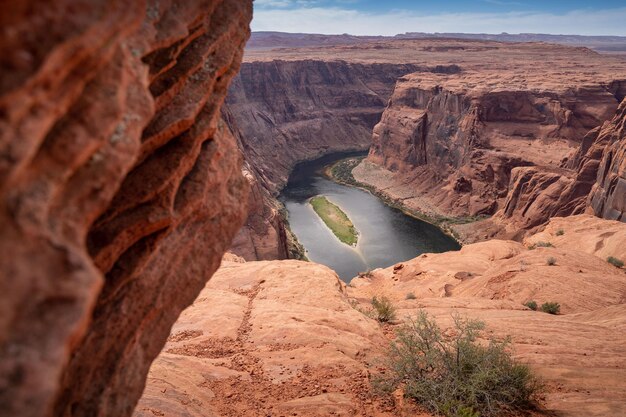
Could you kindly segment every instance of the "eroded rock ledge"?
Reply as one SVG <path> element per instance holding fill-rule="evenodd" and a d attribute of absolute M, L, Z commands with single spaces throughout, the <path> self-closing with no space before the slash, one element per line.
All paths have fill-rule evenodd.
<path fill-rule="evenodd" d="M 371 386 L 372 378 L 380 369 L 383 355 L 396 325 L 423 309 L 433 316 L 445 330 L 451 327 L 453 311 L 486 321 L 488 339 L 510 336 L 516 357 L 528 364 L 548 383 L 543 407 L 563 417 L 620 415 L 626 405 L 626 382 L 623 377 L 626 359 L 622 333 L 626 328 L 626 277 L 623 271 L 605 261 L 609 255 L 626 260 L 626 224 L 586 215 L 552 219 L 542 233 L 529 237 L 525 243 L 495 240 L 465 246 L 461 251 L 429 254 L 353 279 L 350 285 L 344 285 L 330 269 L 313 263 L 294 261 L 248 262 L 229 256 L 195 302 L 180 317 L 163 352 L 153 364 L 146 389 L 134 416 L 173 415 L 205 416 L 265 416 L 269 415 L 389 417 L 403 415 L 424 415 L 399 393 L 391 398 L 378 396 Z M 364 314 L 373 296 L 388 296 L 397 308 L 397 322 L 381 325 Z M 561 303 L 561 316 L 530 310 L 522 304 L 531 299 L 540 303 L 551 301 Z M 527 247 L 540 241 L 552 243 L 553 247 Z M 556 258 L 556 265 L 546 265 L 548 256 Z"/>
<path fill-rule="evenodd" d="M 3 76 L 0 86 L 0 269 L 0 408 L 9 416 L 129 416 L 143 389 L 146 374 L 181 310 L 191 303 L 215 269 L 242 221 L 247 184 L 241 174 L 239 153 L 219 111 L 230 80 L 238 70 L 251 16 L 251 1 L 94 1 L 20 2 L 2 6 L 0 49 Z"/>

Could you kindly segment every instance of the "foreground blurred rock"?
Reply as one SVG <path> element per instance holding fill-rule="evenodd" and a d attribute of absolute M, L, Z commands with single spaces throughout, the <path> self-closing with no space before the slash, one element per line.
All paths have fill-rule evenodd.
<path fill-rule="evenodd" d="M 451 327 L 453 311 L 486 321 L 489 339 L 511 336 L 515 355 L 532 366 L 548 383 L 542 406 L 562 416 L 595 416 L 622 415 L 626 409 L 626 348 L 623 337 L 626 326 L 626 273 L 605 261 L 609 255 L 626 260 L 626 224 L 585 215 L 553 219 L 542 233 L 529 237 L 526 243 L 494 240 L 465 246 L 461 251 L 425 255 L 355 279 L 346 287 L 329 268 L 319 265 L 296 261 L 246 262 L 229 256 L 192 306 L 187 309 L 176 324 L 164 350 L 152 367 L 146 389 L 134 416 L 327 416 L 423 416 L 402 396 L 380 397 L 371 389 L 372 376 L 380 369 L 381 357 L 397 323 L 425 308 L 445 328 Z M 361 312 L 369 309 L 372 296 L 388 296 L 398 308 L 398 322 L 382 326 Z M 522 304 L 532 299 L 540 304 L 550 300 L 562 304 L 561 316 L 530 310 Z M 554 247 L 527 248 L 538 242 L 550 242 Z M 554 267 L 546 264 L 548 256 L 557 259 Z M 406 299 L 411 292 L 416 299 Z"/>
<path fill-rule="evenodd" d="M 0 57 L 3 74 L 0 83 L 0 400 L 3 416 L 129 416 L 142 391 L 149 365 L 160 351 L 179 312 L 192 301 L 219 264 L 222 255 L 242 221 L 247 185 L 240 171 L 241 161 L 233 138 L 220 120 L 220 110 L 229 82 L 238 69 L 251 15 L 251 1 L 97 1 L 22 1 L 0 6 Z"/>

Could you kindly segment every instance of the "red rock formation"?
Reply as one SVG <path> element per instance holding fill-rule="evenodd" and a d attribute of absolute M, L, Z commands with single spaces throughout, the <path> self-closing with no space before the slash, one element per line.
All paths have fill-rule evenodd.
<path fill-rule="evenodd" d="M 243 152 L 246 160 L 256 167 L 262 181 L 272 193 L 276 193 L 285 185 L 290 171 L 297 162 L 313 159 L 331 152 L 368 149 L 371 139 L 371 130 L 379 120 L 396 81 L 399 76 L 418 70 L 418 66 L 406 64 L 377 64 L 367 65 L 336 61 L 303 60 L 299 61 L 277 61 L 267 62 L 245 62 L 230 88 L 226 107 L 241 135 Z"/>
<path fill-rule="evenodd" d="M 597 172 L 597 180 L 589 196 L 588 202 L 595 214 L 601 217 L 626 222 L 626 98 L 621 104 L 615 118 L 603 127 L 596 142 L 607 142 Z"/>
<path fill-rule="evenodd" d="M 223 253 L 242 220 L 246 184 L 240 173 L 240 157 L 226 126 L 220 122 L 220 107 L 230 80 L 238 69 L 251 15 L 251 1 L 145 1 L 19 1 L 0 6 L 2 76 L 0 84 L 0 266 L 0 408 L 9 416 L 129 416 L 143 389 L 148 368 L 164 344 L 171 326 L 182 309 L 189 305 L 218 266 Z"/>
<path fill-rule="evenodd" d="M 250 213 L 245 225 L 237 235 L 232 250 L 247 260 L 283 259 L 289 257 L 293 246 L 280 211 L 280 205 L 275 198 L 288 179 L 289 173 L 297 162 L 313 159 L 328 153 L 353 150 L 365 150 L 370 146 L 371 130 L 379 119 L 398 76 L 417 70 L 417 65 L 391 64 L 364 65 L 337 61 L 301 60 L 296 61 L 246 62 L 231 86 L 225 108 L 225 118 L 238 140 L 248 166 L 248 177 L 253 189 L 250 201 Z"/>
<path fill-rule="evenodd" d="M 413 181 L 417 193 L 427 193 L 443 212 L 460 215 L 494 214 L 497 205 L 493 204 L 507 194 L 512 169 L 519 166 L 543 165 L 557 167 L 560 162 L 559 155 L 567 155 L 570 146 L 550 149 L 550 141 L 581 141 L 586 132 L 607 119 L 617 106 L 615 96 L 602 87 L 591 88 L 569 91 L 550 90 L 537 92 L 531 91 L 500 91 L 506 87 L 506 83 L 495 92 L 490 89 L 473 91 L 452 85 L 466 74 L 426 78 L 417 74 L 401 78 L 380 123 L 374 128 L 373 143 L 368 160 Z M 523 146 L 535 148 L 530 152 L 525 152 Z M 550 151 L 545 155 L 540 155 L 543 148 Z M 483 77 L 487 79 L 493 74 L 487 73 Z"/>
<path fill-rule="evenodd" d="M 624 183 L 626 134 L 624 128 L 626 117 L 626 100 L 622 102 L 614 118 L 588 133 L 571 160 L 566 163 L 566 168 L 558 169 L 551 169 L 544 167 L 517 168 L 512 171 L 510 189 L 503 207 L 490 222 L 486 222 L 481 229 L 491 229 L 491 234 L 510 237 L 520 237 L 527 233 L 540 227 L 553 217 L 561 217 L 583 213 L 588 209 L 600 217 L 615 220 L 626 221 L 623 214 L 626 208 L 626 183 Z"/>

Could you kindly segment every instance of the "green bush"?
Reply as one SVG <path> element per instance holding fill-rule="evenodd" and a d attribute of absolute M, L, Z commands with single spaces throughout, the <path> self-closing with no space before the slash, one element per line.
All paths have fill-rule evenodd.
<path fill-rule="evenodd" d="M 537 302 L 533 300 L 528 300 L 524 305 L 534 311 L 537 311 L 538 307 L 538 306 Z"/>
<path fill-rule="evenodd" d="M 556 302 L 545 302 L 541 307 L 541 311 L 551 314 L 555 314 L 555 315 L 560 313 L 560 304 Z"/>
<path fill-rule="evenodd" d="M 556 236 L 560 236 L 564 235 L 564 230 L 562 229 L 558 229 L 556 232 Z"/>
<path fill-rule="evenodd" d="M 413 300 L 417 298 L 415 294 L 412 292 L 406 294 L 406 299 L 409 300 Z"/>
<path fill-rule="evenodd" d="M 621 260 L 612 256 L 610 256 L 607 258 L 607 262 L 608 262 L 612 265 L 618 268 L 622 268 L 624 266 L 624 262 Z"/>
<path fill-rule="evenodd" d="M 556 258 L 552 257 L 548 257 L 546 261 L 547 265 L 552 266 L 556 265 L 557 261 Z"/>
<path fill-rule="evenodd" d="M 546 242 L 540 241 L 536 243 L 529 246 L 528 249 L 532 250 L 538 247 L 554 247 L 550 242 Z"/>
<path fill-rule="evenodd" d="M 372 300 L 372 304 L 375 314 L 375 318 L 380 322 L 388 322 L 393 320 L 397 317 L 395 313 L 396 309 L 388 298 L 384 296 L 378 298 L 375 296 Z"/>
<path fill-rule="evenodd" d="M 386 376 L 377 380 L 377 386 L 391 392 L 400 386 L 404 387 L 405 396 L 413 399 L 429 412 L 450 417 L 491 417 L 535 408 L 535 397 L 541 389 L 541 385 L 528 366 L 515 362 L 509 351 L 509 341 L 500 342 L 492 341 L 487 345 L 479 343 L 477 339 L 484 327 L 484 322 L 454 316 L 455 331 L 444 333 L 425 312 L 420 312 L 417 318 L 402 326 L 390 348 L 387 360 L 389 371 Z"/>

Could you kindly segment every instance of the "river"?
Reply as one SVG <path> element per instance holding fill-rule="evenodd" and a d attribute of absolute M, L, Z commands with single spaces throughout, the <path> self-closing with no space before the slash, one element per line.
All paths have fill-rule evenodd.
<path fill-rule="evenodd" d="M 407 215 L 401 211 L 384 204 L 377 196 L 358 188 L 339 184 L 326 178 L 323 173 L 325 167 L 348 156 L 359 155 L 342 153 L 329 155 L 316 160 L 298 164 L 291 174 L 287 185 L 279 196 L 288 211 L 288 218 L 291 229 L 306 250 L 306 255 L 310 260 L 327 266 L 337 272 L 341 279 L 347 282 L 361 272 L 388 266 L 411 259 L 423 253 L 434 253 L 460 249 L 458 243 L 435 226 Z M 359 232 L 359 238 L 356 247 L 349 246 L 339 241 L 313 210 L 308 200 L 315 195 L 323 195 L 342 209 L 349 217 Z"/>

